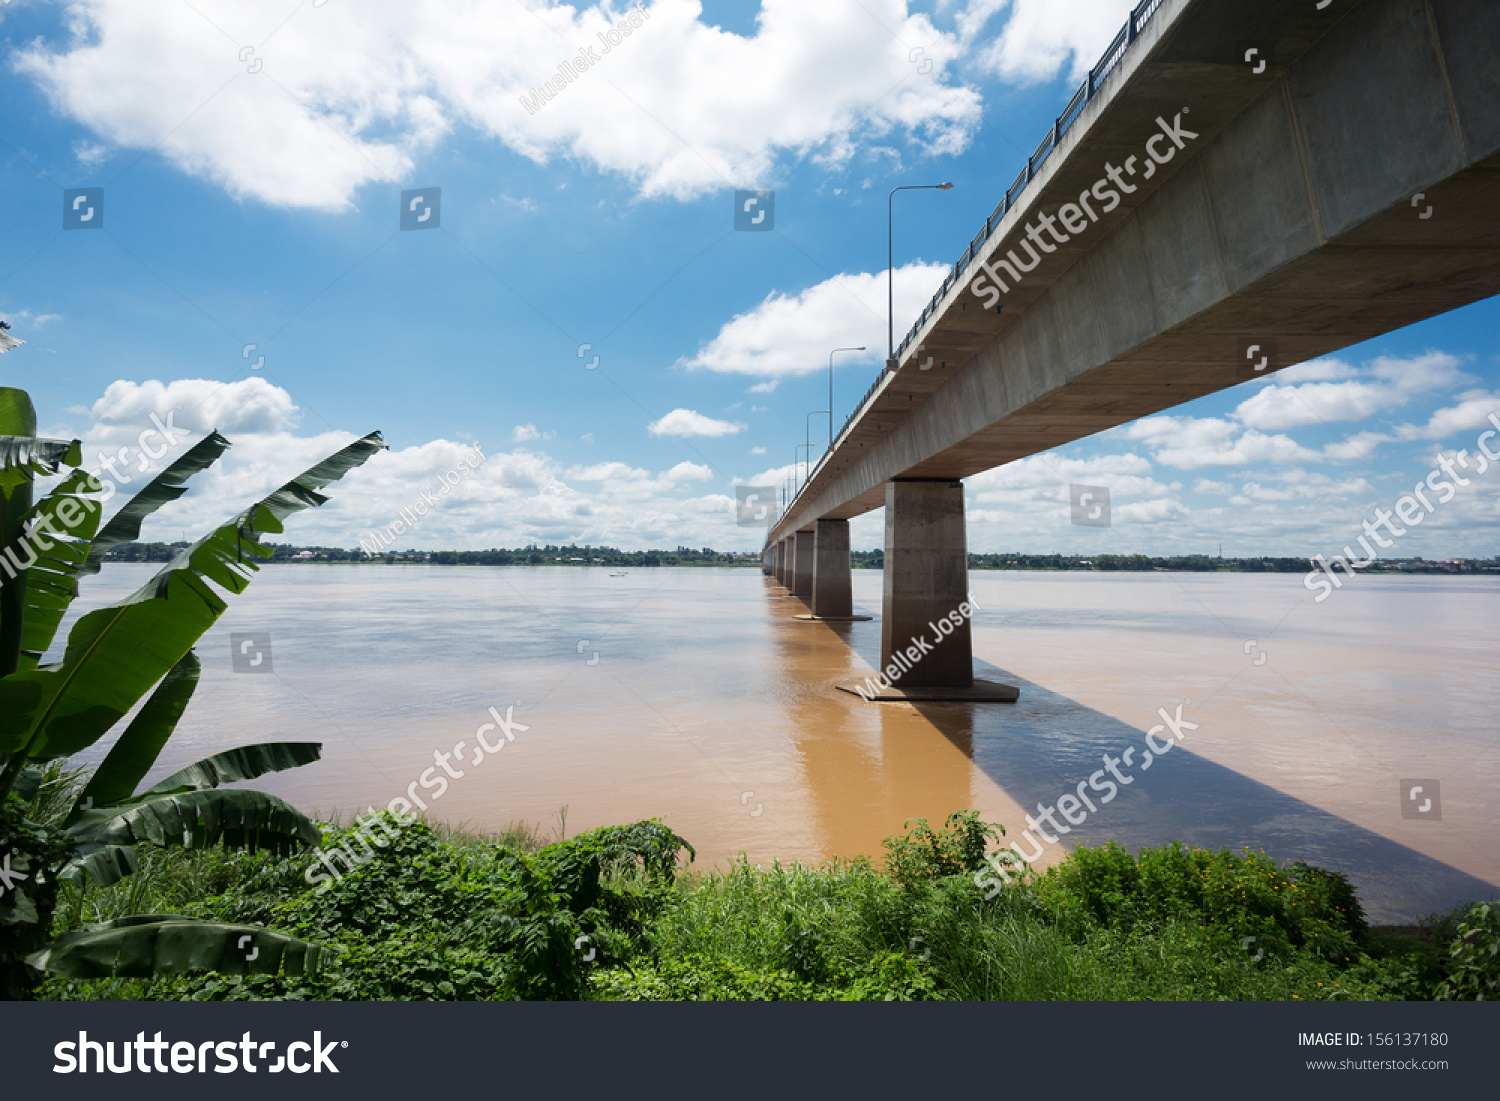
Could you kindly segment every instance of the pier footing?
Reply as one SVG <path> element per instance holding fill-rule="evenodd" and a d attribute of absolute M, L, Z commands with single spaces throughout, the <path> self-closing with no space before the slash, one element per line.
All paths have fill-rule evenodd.
<path fill-rule="evenodd" d="M 985 703 L 1015 703 L 1019 696 L 1019 689 L 1013 686 L 975 678 L 971 685 L 962 687 L 886 687 L 874 682 L 872 677 L 870 682 L 853 680 L 839 683 L 835 686 L 838 690 L 857 696 L 870 702 L 932 702 L 939 701 Z"/>

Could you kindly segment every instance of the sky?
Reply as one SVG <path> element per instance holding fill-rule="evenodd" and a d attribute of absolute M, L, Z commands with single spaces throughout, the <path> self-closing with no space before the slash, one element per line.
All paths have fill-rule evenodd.
<path fill-rule="evenodd" d="M 815 457 L 827 441 L 829 350 L 864 345 L 835 357 L 834 420 L 839 426 L 879 373 L 887 334 L 885 196 L 897 184 L 956 184 L 897 196 L 894 293 L 898 341 L 1126 17 L 1121 0 L 710 0 L 566 7 L 530 0 L 7 0 L 0 9 L 0 315 L 25 344 L 0 357 L 0 383 L 30 391 L 43 434 L 82 439 L 92 467 L 102 451 L 138 486 L 212 428 L 235 446 L 147 525 L 145 539 L 194 538 L 348 441 L 378 428 L 391 447 L 332 488 L 333 501 L 292 521 L 285 542 L 353 547 L 442 483 L 476 444 L 483 456 L 398 543 L 421 549 L 477 549 L 538 543 L 759 550 L 764 530 L 736 525 L 735 486 L 781 484 L 809 441 Z M 967 480 L 968 537 L 973 552 L 1333 554 L 1445 459 L 1468 450 L 1500 406 L 1500 307 L 1493 299 Z M 1491 557 L 1500 527 L 1500 473 L 1477 471 L 1386 556 Z M 1069 484 L 1109 487 L 1111 527 L 1071 524 Z M 767 190 L 768 229 L 735 229 L 736 190 Z M 879 511 L 853 521 L 855 548 L 882 545 Z M 171 413 L 172 452 L 141 434 Z M 566 61 L 570 79 L 538 92 Z"/>

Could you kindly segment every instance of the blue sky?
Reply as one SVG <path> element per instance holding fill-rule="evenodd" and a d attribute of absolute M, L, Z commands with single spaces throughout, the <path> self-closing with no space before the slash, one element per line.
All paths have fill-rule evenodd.
<path fill-rule="evenodd" d="M 357 434 L 384 431 L 392 449 L 336 488 L 333 503 L 301 518 L 293 541 L 352 545 L 383 526 L 477 441 L 488 458 L 409 534 L 412 547 L 501 547 L 535 541 L 757 549 L 761 533 L 734 525 L 735 483 L 779 484 L 809 420 L 806 415 L 827 408 L 827 350 L 867 344 L 865 356 L 844 355 L 836 372 L 836 422 L 874 379 L 885 340 L 885 195 L 892 185 L 954 180 L 953 191 L 897 197 L 897 339 L 993 205 L 1130 6 L 1113 0 L 773 1 L 560 8 L 535 2 L 16 0 L 0 9 L 0 314 L 26 344 L 0 358 L 0 381 L 31 391 L 46 431 L 78 436 L 95 452 L 133 446 L 154 411 L 196 431 L 217 427 L 236 442 L 222 466 L 161 514 L 148 537 L 198 532 Z M 1496 302 L 1490 301 L 969 481 L 972 550 L 1329 554 L 1436 465 L 1439 452 L 1471 451 L 1489 411 L 1500 410 Z M 1480 475 L 1388 554 L 1492 556 L 1500 522 L 1500 474 Z M 1066 504 L 1069 481 L 1111 486 L 1115 514 L 1109 529 L 1074 527 Z M 735 232 L 735 188 L 775 189 L 774 231 Z M 104 187 L 103 228 L 62 232 L 63 190 Z M 402 189 L 441 189 L 439 227 L 397 228 Z M 529 113 L 522 98 L 589 44 L 598 60 Z M 880 542 L 879 514 L 856 521 L 855 546 Z M 826 438 L 826 415 L 810 419 L 814 444 Z"/>

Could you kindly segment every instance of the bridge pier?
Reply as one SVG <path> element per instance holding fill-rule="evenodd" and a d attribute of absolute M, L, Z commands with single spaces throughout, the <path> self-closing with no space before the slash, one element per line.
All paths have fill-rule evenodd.
<path fill-rule="evenodd" d="M 798 531 L 791 538 L 793 564 L 790 588 L 793 596 L 809 601 L 812 595 L 814 552 L 814 531 Z"/>
<path fill-rule="evenodd" d="M 778 583 L 783 587 L 787 587 L 786 574 L 787 567 L 786 540 L 782 539 L 775 544 L 774 551 L 775 556 L 773 573 Z"/>
<path fill-rule="evenodd" d="M 888 482 L 886 486 L 881 671 L 885 683 L 847 682 L 837 687 L 876 700 L 963 700 L 979 702 L 1013 702 L 1018 696 L 1017 688 L 973 678 L 970 622 L 975 609 L 969 599 L 964 494 L 962 482 L 952 480 Z"/>
<path fill-rule="evenodd" d="M 810 614 L 797 617 L 803 619 L 841 621 L 868 620 L 873 617 L 853 615 L 849 525 L 846 519 L 818 519 L 813 535 L 813 563 Z"/>
<path fill-rule="evenodd" d="M 901 687 L 934 687 L 965 688 L 973 684 L 971 635 L 969 621 L 967 553 L 963 489 L 962 482 L 893 481 L 886 485 L 886 516 L 881 669 L 894 665 L 898 671 L 907 660 L 906 650 L 924 638 L 932 652 L 917 648 L 909 670 L 892 679 Z M 961 623 L 943 638 L 934 642 L 934 623 L 957 612 Z"/>
<path fill-rule="evenodd" d="M 831 519 L 819 519 L 816 523 L 814 535 L 814 558 L 811 609 L 813 615 L 819 618 L 847 618 L 852 616 L 852 595 L 849 524 L 847 520 Z"/>

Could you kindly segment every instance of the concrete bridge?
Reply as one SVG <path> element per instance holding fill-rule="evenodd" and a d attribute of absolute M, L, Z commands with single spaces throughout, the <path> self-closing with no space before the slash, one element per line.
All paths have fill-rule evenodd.
<path fill-rule="evenodd" d="M 973 683 L 968 618 L 935 640 L 932 626 L 968 599 L 963 478 L 1348 346 L 1500 292 L 1500 0 L 1144 0 L 1043 141 L 899 347 L 895 368 L 882 374 L 768 535 L 764 568 L 823 619 L 850 616 L 849 518 L 885 507 L 882 669 L 896 668 L 907 698 L 962 696 Z"/>

